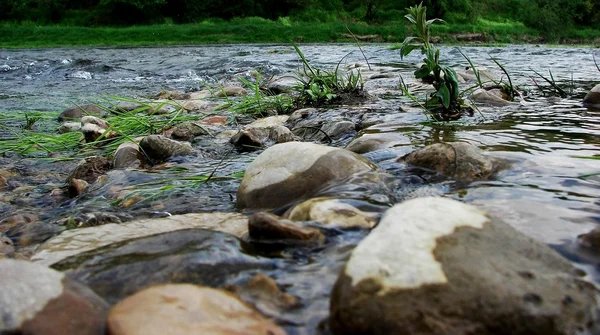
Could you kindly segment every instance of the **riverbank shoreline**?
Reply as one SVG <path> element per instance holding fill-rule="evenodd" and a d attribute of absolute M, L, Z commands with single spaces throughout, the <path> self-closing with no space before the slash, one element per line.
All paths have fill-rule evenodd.
<path fill-rule="evenodd" d="M 401 43 L 410 31 L 404 23 L 392 22 L 380 25 L 368 25 L 360 23 L 330 22 L 289 22 L 284 24 L 277 21 L 240 19 L 224 22 L 203 22 L 195 24 L 170 24 L 122 27 L 85 27 L 73 26 L 0 23 L 0 48 L 33 48 L 85 46 L 90 47 L 118 47 L 173 46 L 217 44 L 282 43 L 376 43 Z M 539 31 L 529 28 L 517 22 L 508 23 L 480 20 L 473 24 L 450 24 L 434 26 L 432 30 L 432 41 L 444 45 L 467 44 L 482 46 L 490 45 L 523 44 L 580 45 L 600 48 L 600 31 L 591 28 L 573 29 L 564 33 L 562 37 L 551 40 L 546 40 Z"/>

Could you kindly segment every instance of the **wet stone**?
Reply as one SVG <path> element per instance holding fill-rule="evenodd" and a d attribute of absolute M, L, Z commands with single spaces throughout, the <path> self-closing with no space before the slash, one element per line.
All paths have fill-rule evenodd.
<path fill-rule="evenodd" d="M 53 265 L 55 269 L 65 272 L 69 277 L 86 284 L 106 300 L 113 303 L 151 285 L 170 283 L 189 283 L 217 287 L 232 284 L 243 272 L 271 269 L 274 265 L 270 259 L 263 260 L 243 253 L 238 238 L 224 233 L 201 229 L 185 229 L 116 243 L 73 256 Z"/>
<path fill-rule="evenodd" d="M 0 233 L 0 259 L 12 257 L 13 254 L 15 250 L 14 244 L 11 239 L 4 235 L 4 234 Z"/>
<path fill-rule="evenodd" d="M 276 208 L 314 194 L 322 185 L 346 178 L 358 172 L 378 169 L 375 165 L 363 157 L 349 151 L 316 144 L 300 142 L 290 142 L 274 145 L 263 152 L 248 166 L 237 193 L 237 205 L 239 209 L 250 208 Z"/>
<path fill-rule="evenodd" d="M 143 138 L 140 142 L 140 147 L 144 154 L 155 164 L 162 162 L 173 156 L 180 156 L 189 154 L 192 150 L 190 143 L 176 141 L 161 135 L 150 135 Z"/>
<path fill-rule="evenodd" d="M 43 266 L 24 261 L 0 260 L 0 316 L 0 334 L 62 335 L 64 334 L 101 335 L 105 333 L 105 321 L 108 309 L 107 303 L 88 288 L 67 278 L 61 273 Z"/>
<path fill-rule="evenodd" d="M 441 198 L 418 198 L 395 206 L 387 211 L 379 224 L 354 250 L 332 291 L 330 324 L 334 334 L 415 334 L 466 334 L 576 334 L 581 332 L 594 334 L 599 331 L 598 291 L 593 284 L 580 277 L 580 272 L 568 261 L 547 246 L 523 235 L 505 223 L 472 206 L 454 200 Z"/>
<path fill-rule="evenodd" d="M 325 236 L 318 228 L 304 226 L 300 223 L 285 219 L 282 219 L 276 215 L 265 212 L 258 212 L 252 214 L 249 218 L 249 236 L 254 240 L 260 241 L 285 242 L 287 241 L 291 243 L 298 242 L 307 242 L 320 244 L 325 241 Z"/>
<path fill-rule="evenodd" d="M 433 144 L 413 152 L 401 158 L 400 160 L 417 167 L 433 170 L 447 177 L 459 180 L 484 180 L 489 178 L 502 169 L 508 167 L 509 163 L 486 155 L 479 149 L 475 146 L 464 142 L 446 142 Z"/>
<path fill-rule="evenodd" d="M 92 156 L 86 158 L 79 162 L 79 163 L 75 169 L 71 174 L 67 180 L 67 184 L 71 184 L 71 180 L 76 179 L 80 179 L 85 181 L 90 184 L 94 183 L 98 177 L 106 173 L 111 167 L 111 163 L 107 158 L 100 156 Z"/>
<path fill-rule="evenodd" d="M 314 221 L 324 226 L 348 229 L 361 228 L 369 229 L 374 227 L 377 223 L 379 219 L 379 213 L 372 213 L 363 211 L 352 205 L 352 200 L 339 199 L 324 197 L 310 199 L 295 206 L 283 216 L 294 221 Z"/>
<path fill-rule="evenodd" d="M 98 106 L 93 104 L 85 104 L 83 105 L 75 106 L 63 111 L 59 116 L 57 121 L 62 122 L 70 120 L 79 119 L 87 115 L 102 116 L 106 114 L 104 110 Z"/>
<path fill-rule="evenodd" d="M 151 287 L 126 298 L 110 310 L 107 322 L 108 334 L 113 335 L 154 335 L 171 334 L 186 335 L 200 334 L 223 335 L 243 334 L 270 335 L 284 335 L 285 331 L 273 323 L 229 292 L 217 289 L 187 284 L 171 284 Z"/>
<path fill-rule="evenodd" d="M 578 236 L 577 239 L 578 244 L 582 247 L 590 250 L 596 253 L 600 253 L 600 228 L 596 228 L 588 233 L 583 234 Z"/>
<path fill-rule="evenodd" d="M 119 145 L 114 154 L 113 162 L 113 166 L 115 169 L 128 168 L 137 168 L 145 166 L 145 158 L 143 154 L 139 151 L 139 144 L 132 142 L 126 142 Z"/>
<path fill-rule="evenodd" d="M 484 89 L 478 89 L 471 94 L 471 98 L 474 102 L 486 104 L 493 106 L 499 107 L 511 105 L 511 102 L 504 99 L 500 96 Z"/>
<path fill-rule="evenodd" d="M 359 136 L 350 142 L 345 148 L 356 153 L 362 154 L 386 148 L 389 148 L 397 146 L 407 146 L 411 145 L 410 138 L 403 134 L 395 132 L 383 133 L 368 133 L 368 128 L 366 133 L 359 133 Z"/>
<path fill-rule="evenodd" d="M 69 257 L 114 243 L 157 234 L 192 228 L 200 228 L 227 233 L 240 238 L 248 232 L 248 220 L 246 216 L 236 213 L 225 213 L 213 212 L 211 213 L 192 213 L 180 215 L 174 215 L 163 218 L 144 219 L 131 221 L 131 217 L 122 214 L 114 215 L 107 213 L 89 213 L 67 219 L 67 221 L 71 221 L 73 226 L 88 225 L 101 221 L 101 225 L 97 224 L 90 228 L 68 230 L 46 241 L 36 249 L 35 254 L 31 257 L 32 261 L 46 265 L 51 265 Z M 108 223 L 109 220 L 116 223 Z M 66 226 L 69 222 L 63 222 Z"/>
<path fill-rule="evenodd" d="M 57 130 L 58 133 L 61 134 L 81 131 L 82 126 L 80 122 L 64 122 Z"/>
<path fill-rule="evenodd" d="M 300 299 L 288 293 L 283 292 L 278 286 L 275 280 L 270 277 L 263 274 L 258 274 L 253 277 L 243 286 L 231 286 L 226 289 L 236 294 L 243 301 L 251 305 L 265 315 L 274 318 L 280 316 L 283 312 L 298 308 L 300 304 Z"/>
<path fill-rule="evenodd" d="M 209 133 L 206 128 L 196 123 L 192 122 L 185 122 L 175 127 L 175 128 L 171 134 L 171 137 L 176 140 L 183 141 L 189 141 L 195 137 L 202 135 L 208 135 Z"/>
<path fill-rule="evenodd" d="M 595 86 L 587 93 L 583 100 L 584 105 L 592 107 L 600 108 L 600 84 L 599 84 Z"/>

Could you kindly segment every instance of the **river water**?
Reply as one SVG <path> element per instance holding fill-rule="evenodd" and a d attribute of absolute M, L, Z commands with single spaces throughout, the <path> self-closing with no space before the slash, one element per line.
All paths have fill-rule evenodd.
<path fill-rule="evenodd" d="M 424 123 L 426 116 L 412 108 L 401 108 L 414 105 L 397 90 L 400 74 L 419 93 L 416 83 L 409 81 L 420 58 L 417 52 L 402 60 L 388 45 L 367 45 L 362 48 L 372 70 L 368 70 L 364 57 L 354 45 L 300 45 L 313 66 L 331 69 L 339 63 L 345 68 L 359 65 L 367 73 L 392 73 L 386 78 L 369 80 L 365 86 L 374 99 L 360 108 L 368 108 L 370 122 L 384 124 L 373 131 L 396 132 L 409 136 L 413 148 L 440 141 L 467 141 L 514 163 L 493 180 L 464 184 L 448 181 L 432 181 L 431 186 L 450 197 L 474 204 L 498 216 L 522 232 L 553 247 L 586 272 L 593 281 L 600 282 L 599 257 L 576 247 L 576 237 L 600 225 L 600 175 L 600 161 L 580 158 L 600 154 L 600 112 L 584 108 L 581 104 L 582 97 L 600 80 L 600 74 L 594 65 L 593 54 L 600 60 L 600 51 L 587 48 L 551 48 L 543 46 L 461 47 L 473 62 L 499 77 L 503 73 L 491 60 L 492 56 L 505 67 L 513 82 L 526 93 L 524 101 L 505 107 L 480 107 L 481 113 L 466 119 L 464 124 L 434 125 Z M 297 55 L 289 45 L 214 45 L 164 48 L 79 48 L 0 50 L 0 112 L 57 111 L 78 103 L 99 101 L 110 95 L 147 98 L 163 90 L 194 91 L 209 85 L 238 82 L 237 77 L 251 78 L 256 70 L 264 76 L 283 75 L 297 71 L 300 67 Z M 26 198 L 15 199 L 6 194 L 0 200 L 0 220 L 15 213 L 34 212 L 43 222 L 52 223 L 75 213 L 97 210 L 142 217 L 201 211 L 236 211 L 233 200 L 239 180 L 216 182 L 202 188 L 182 190 L 160 204 L 115 208 L 106 201 L 107 185 L 78 200 L 48 200 L 47 194 L 69 173 L 72 163 L 38 163 L 9 154 L 0 161 L 8 168 L 20 170 L 19 187 L 29 187 Z M 336 275 L 323 267 L 339 268 L 340 260 L 347 256 L 347 248 L 337 248 L 317 266 L 310 264 L 295 273 L 295 279 L 281 279 L 289 286 L 296 282 L 295 294 L 316 297 L 307 307 L 326 310 L 325 296 Z M 258 153 L 237 153 L 226 162 L 201 156 L 184 158 L 176 162 L 187 169 L 182 174 L 208 174 L 218 165 L 223 175 L 242 171 Z M 393 158 L 409 149 L 404 146 L 367 155 L 392 175 L 407 177 Z M 161 179 L 171 171 L 136 172 L 111 177 L 129 183 Z M 534 71 L 549 76 L 549 69 L 558 84 L 568 92 L 570 97 L 562 98 L 540 91 L 537 85 L 549 87 Z M 442 47 L 442 59 L 454 67 L 466 67 L 467 63 L 455 47 Z M 308 312 L 299 324 L 317 325 Z M 354 245 L 359 238 L 350 233 L 343 244 Z M 324 278 L 320 285 L 307 285 L 315 276 Z M 2 128 L 0 138 L 13 136 Z M 335 144 L 341 147 L 349 142 L 349 138 Z"/>

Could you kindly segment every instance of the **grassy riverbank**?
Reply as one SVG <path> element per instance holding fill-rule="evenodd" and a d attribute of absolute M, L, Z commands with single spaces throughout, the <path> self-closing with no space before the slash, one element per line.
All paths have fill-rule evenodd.
<path fill-rule="evenodd" d="M 249 43 L 279 43 L 300 42 L 304 43 L 333 42 L 353 42 L 348 30 L 366 42 L 401 43 L 409 30 L 403 22 L 392 22 L 380 25 L 368 25 L 363 23 L 325 22 L 293 22 L 285 18 L 274 21 L 258 18 L 245 18 L 228 21 L 218 20 L 209 20 L 194 24 L 170 24 L 124 27 L 80 27 L 76 26 L 0 23 L 0 48 L 21 48 L 79 46 L 140 46 Z M 439 37 L 439 41 L 445 43 L 463 43 L 467 42 L 486 43 L 524 43 L 556 42 L 600 45 L 600 30 L 589 28 L 566 31 L 560 39 L 545 41 L 539 31 L 525 27 L 521 22 L 496 22 L 483 19 L 478 19 L 475 24 L 450 24 L 433 26 L 432 34 Z"/>

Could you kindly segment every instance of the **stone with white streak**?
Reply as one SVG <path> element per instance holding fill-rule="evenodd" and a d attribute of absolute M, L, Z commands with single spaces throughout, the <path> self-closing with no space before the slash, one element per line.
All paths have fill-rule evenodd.
<path fill-rule="evenodd" d="M 386 212 L 379 225 L 354 250 L 333 289 L 330 308 L 330 326 L 335 334 L 516 334 L 574 334 L 587 331 L 591 334 L 598 332 L 598 292 L 594 285 L 579 277 L 576 269 L 565 259 L 546 246 L 522 235 L 511 227 L 476 208 L 453 200 L 441 198 L 418 198 L 395 206 Z"/>
<path fill-rule="evenodd" d="M 237 193 L 237 205 L 239 209 L 250 208 L 276 208 L 311 195 L 326 183 L 345 178 L 355 173 L 363 171 L 376 170 L 376 165 L 366 159 L 350 151 L 311 143 L 297 142 L 289 142 L 274 145 L 259 155 L 248 167 Z"/>
<path fill-rule="evenodd" d="M 363 211 L 353 206 L 351 200 L 347 201 L 343 199 L 337 199 L 325 197 L 313 198 L 295 206 L 286 213 L 285 217 L 294 221 L 314 221 L 322 225 L 329 227 L 342 228 L 346 229 L 361 228 L 371 229 L 375 226 L 379 218 L 379 214 Z"/>
<path fill-rule="evenodd" d="M 108 310 L 108 304 L 88 288 L 67 278 L 60 272 L 30 262 L 4 259 L 0 261 L 0 334 L 58 335 L 65 334 L 103 335 L 105 318 Z"/>

